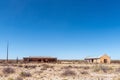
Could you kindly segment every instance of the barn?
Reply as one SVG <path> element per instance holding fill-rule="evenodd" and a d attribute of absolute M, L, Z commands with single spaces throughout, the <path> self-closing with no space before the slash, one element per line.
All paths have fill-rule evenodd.
<path fill-rule="evenodd" d="M 103 55 L 99 57 L 89 57 L 85 58 L 85 61 L 89 63 L 106 63 L 110 64 L 111 60 L 110 56 L 109 56 L 106 54 Z"/>
<path fill-rule="evenodd" d="M 53 62 L 57 62 L 57 58 L 53 57 L 24 57 L 23 60 L 25 62 L 44 62 L 48 63 Z"/>

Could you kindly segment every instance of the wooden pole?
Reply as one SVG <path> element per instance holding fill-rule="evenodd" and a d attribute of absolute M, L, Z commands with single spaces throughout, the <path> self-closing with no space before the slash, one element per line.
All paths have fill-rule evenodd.
<path fill-rule="evenodd" d="M 8 52 L 9 48 L 8 50 L 9 46 L 9 42 L 7 42 L 7 58 L 6 56 L 7 60 L 7 64 L 8 62 Z"/>

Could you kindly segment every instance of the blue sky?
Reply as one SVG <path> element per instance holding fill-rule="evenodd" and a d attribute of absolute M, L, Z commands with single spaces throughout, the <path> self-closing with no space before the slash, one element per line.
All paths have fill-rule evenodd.
<path fill-rule="evenodd" d="M 50 56 L 57 57 L 60 59 L 84 59 L 84 57 L 89 56 L 98 56 L 103 54 L 106 53 L 111 56 L 112 59 L 119 59 L 120 57 L 120 4 L 119 6 L 120 1 L 118 0 L 1 0 L 0 3 L 0 58 L 6 58 L 6 45 L 8 40 L 10 45 L 9 52 L 9 58 L 16 58 L 17 56 L 20 58 L 27 56 Z"/>

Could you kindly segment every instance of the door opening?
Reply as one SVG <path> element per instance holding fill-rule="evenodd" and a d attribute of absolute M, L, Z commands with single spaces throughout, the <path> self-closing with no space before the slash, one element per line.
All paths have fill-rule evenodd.
<path fill-rule="evenodd" d="M 104 59 L 104 63 L 107 63 L 107 59 Z"/>

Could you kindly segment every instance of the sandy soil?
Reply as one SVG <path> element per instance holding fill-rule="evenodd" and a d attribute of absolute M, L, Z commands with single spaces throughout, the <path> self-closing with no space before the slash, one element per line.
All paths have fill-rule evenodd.
<path fill-rule="evenodd" d="M 30 63 L 28 64 L 10 64 L 8 65 L 4 64 L 0 64 L 0 80 L 120 80 L 120 64 L 83 64 L 73 63 L 75 64 L 71 63 L 60 63 L 62 64 L 54 63 Z"/>

